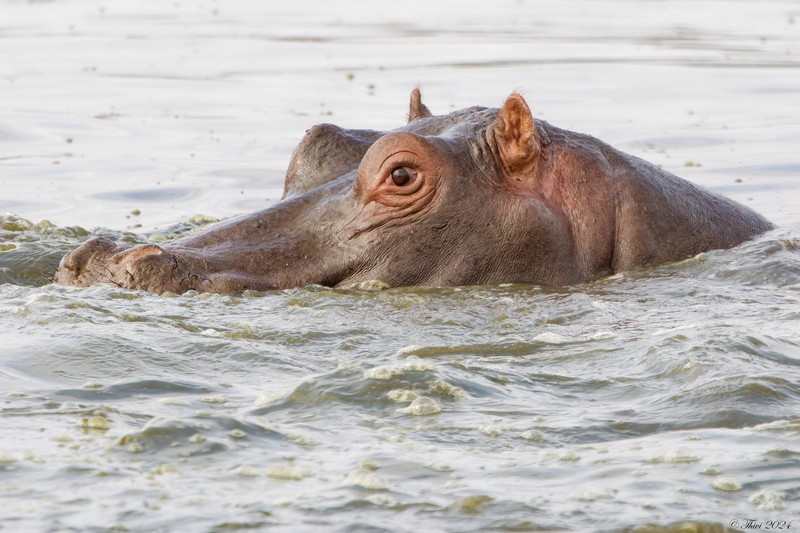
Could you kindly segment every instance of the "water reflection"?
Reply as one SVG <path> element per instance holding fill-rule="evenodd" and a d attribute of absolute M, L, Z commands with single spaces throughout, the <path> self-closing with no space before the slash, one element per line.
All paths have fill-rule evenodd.
<path fill-rule="evenodd" d="M 156 188 L 115 191 L 109 191 L 92 195 L 92 199 L 122 202 L 134 201 L 137 202 L 172 202 L 189 200 L 195 198 L 201 194 L 200 190 L 196 188 L 180 187 L 160 187 Z"/>

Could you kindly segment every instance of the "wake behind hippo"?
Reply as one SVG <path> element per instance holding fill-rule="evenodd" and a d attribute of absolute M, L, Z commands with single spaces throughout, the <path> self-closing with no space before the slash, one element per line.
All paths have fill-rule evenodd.
<path fill-rule="evenodd" d="M 510 94 L 501 109 L 474 107 L 434 117 L 416 90 L 412 91 L 408 124 L 393 131 L 347 130 L 326 123 L 311 128 L 295 150 L 287 172 L 283 198 L 270 208 L 213 225 L 204 231 L 165 245 L 121 246 L 97 236 L 63 257 L 53 281 L 83 287 L 98 283 L 156 292 L 239 292 L 247 289 L 266 290 L 317 284 L 334 287 L 378 279 L 392 286 L 427 285 L 445 286 L 511 282 L 526 282 L 554 286 L 578 283 L 619 271 L 686 258 L 708 250 L 732 247 L 773 227 L 768 220 L 746 207 L 694 185 L 636 157 L 625 154 L 588 135 L 571 132 L 534 119 L 522 95 Z"/>

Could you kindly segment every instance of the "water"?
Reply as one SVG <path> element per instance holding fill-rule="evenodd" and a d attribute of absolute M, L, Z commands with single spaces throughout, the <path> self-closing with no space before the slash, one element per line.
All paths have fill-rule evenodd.
<path fill-rule="evenodd" d="M 0 528 L 10 531 L 631 531 L 721 531 L 757 519 L 760 531 L 800 517 L 800 163 L 796 149 L 800 140 L 800 10 L 794 2 L 500 2 L 496 4 L 407 2 L 395 13 L 372 4 L 175 2 L 6 2 L 0 9 L 0 212 L 0 246 Z M 350 127 L 392 128 L 403 121 L 409 90 L 421 82 L 427 105 L 439 113 L 475 104 L 498 105 L 512 89 L 522 89 L 537 115 L 559 126 L 587 132 L 763 212 L 780 228 L 735 249 L 561 289 L 519 286 L 334 290 L 318 287 L 263 293 L 166 297 L 102 287 L 79 290 L 46 283 L 61 255 L 96 232 L 131 243 L 169 241 L 221 218 L 256 209 L 278 199 L 291 150 L 310 124 L 327 121 Z"/>

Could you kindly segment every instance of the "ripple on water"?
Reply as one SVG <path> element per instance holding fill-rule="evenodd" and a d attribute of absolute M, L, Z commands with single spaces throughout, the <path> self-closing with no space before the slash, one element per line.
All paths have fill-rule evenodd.
<path fill-rule="evenodd" d="M 795 286 L 800 284 L 800 239 L 789 230 L 777 229 L 755 239 L 744 243 L 730 251 L 717 251 L 704 254 L 710 259 L 703 269 L 705 275 L 716 280 L 725 280 L 751 286 L 758 286 L 780 288 Z"/>
<path fill-rule="evenodd" d="M 99 382 L 89 382 L 81 389 L 60 389 L 51 396 L 56 400 L 76 400 L 99 401 L 118 400 L 142 395 L 151 396 L 182 394 L 209 394 L 214 390 L 203 384 L 187 382 L 156 380 L 137 380 L 111 384 L 106 386 Z"/>
<path fill-rule="evenodd" d="M 757 425 L 753 429 L 760 431 L 777 432 L 789 435 L 800 435 L 800 419 L 795 419 L 793 420 L 779 420 Z"/>
<path fill-rule="evenodd" d="M 199 196 L 202 192 L 199 188 L 181 187 L 157 187 L 159 188 L 139 189 L 112 191 L 93 194 L 92 198 L 99 200 L 107 200 L 121 202 L 173 202 L 190 200 Z"/>
<path fill-rule="evenodd" d="M 403 413 L 415 416 L 420 416 L 439 414 L 442 410 L 439 404 L 433 399 L 423 396 L 417 396 L 407 407 L 398 409 L 397 411 Z"/>
<path fill-rule="evenodd" d="M 46 221 L 35 224 L 14 215 L 0 215 L 0 285 L 5 283 L 29 286 L 40 286 L 49 283 L 63 254 L 72 247 L 71 243 L 76 243 L 88 236 L 88 232 L 80 228 L 59 228 Z"/>
<path fill-rule="evenodd" d="M 436 400 L 451 402 L 468 397 L 463 390 L 441 378 L 436 366 L 425 360 L 407 360 L 400 363 L 377 366 L 364 370 L 357 366 L 346 365 L 328 373 L 304 380 L 286 392 L 275 392 L 259 397 L 260 406 L 251 411 L 250 415 L 261 416 L 283 412 L 285 417 L 294 412 L 307 412 L 319 416 L 330 410 L 337 411 L 350 404 L 357 405 L 366 402 L 375 407 L 381 406 L 389 412 L 395 409 L 396 403 L 416 403 L 416 407 L 408 406 L 410 414 L 419 414 L 426 411 L 442 410 Z M 436 404 L 436 409 L 425 407 Z"/>
<path fill-rule="evenodd" d="M 205 416 L 187 419 L 173 420 L 155 418 L 147 422 L 141 429 L 120 435 L 116 442 L 119 449 L 130 453 L 156 455 L 161 459 L 168 457 L 177 458 L 222 453 L 246 439 L 257 442 L 266 448 L 283 449 L 290 440 L 282 433 L 253 422 L 246 422 L 233 417 L 219 416 Z"/>

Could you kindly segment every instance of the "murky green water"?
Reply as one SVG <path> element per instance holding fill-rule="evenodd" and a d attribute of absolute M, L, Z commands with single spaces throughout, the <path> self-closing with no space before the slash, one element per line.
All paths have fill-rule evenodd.
<path fill-rule="evenodd" d="M 800 8 L 793 2 L 501 2 L 488 13 L 486 5 L 407 2 L 400 13 L 381 12 L 373 4 L 268 6 L 257 2 L 107 3 L 84 0 L 76 2 L 5 3 L 0 35 L 0 209 L 18 214 L 0 216 L 0 529 L 10 531 L 723 531 L 757 519 L 761 531 L 800 518 L 800 101 Z M 475 104 L 499 104 L 511 89 L 522 88 L 537 114 L 558 125 L 588 132 L 744 203 L 772 218 L 781 228 L 737 248 L 560 290 L 520 285 L 475 287 L 334 290 L 318 287 L 234 296 L 204 295 L 160 296 L 105 287 L 74 289 L 46 283 L 61 255 L 96 232 L 127 242 L 168 241 L 222 217 L 254 209 L 278 198 L 291 149 L 309 125 L 329 120 L 350 127 L 390 128 L 402 121 L 408 91 L 419 81 L 435 113 Z"/>
<path fill-rule="evenodd" d="M 782 229 L 732 251 L 709 253 L 682 263 L 557 290 L 526 286 L 337 290 L 315 287 L 261 294 L 164 297 L 101 286 L 84 290 L 28 283 L 49 259 L 30 260 L 43 249 L 63 251 L 81 240 L 80 231 L 33 227 L 4 232 L 18 247 L 0 256 L 17 281 L 0 286 L 3 326 L 1 470 L 4 523 L 10 530 L 62 530 L 202 531 L 275 527 L 287 530 L 596 530 L 695 520 L 709 525 L 752 516 L 790 520 L 797 506 L 800 445 L 800 238 Z M 6 218 L 4 226 L 23 227 L 24 223 Z"/>

